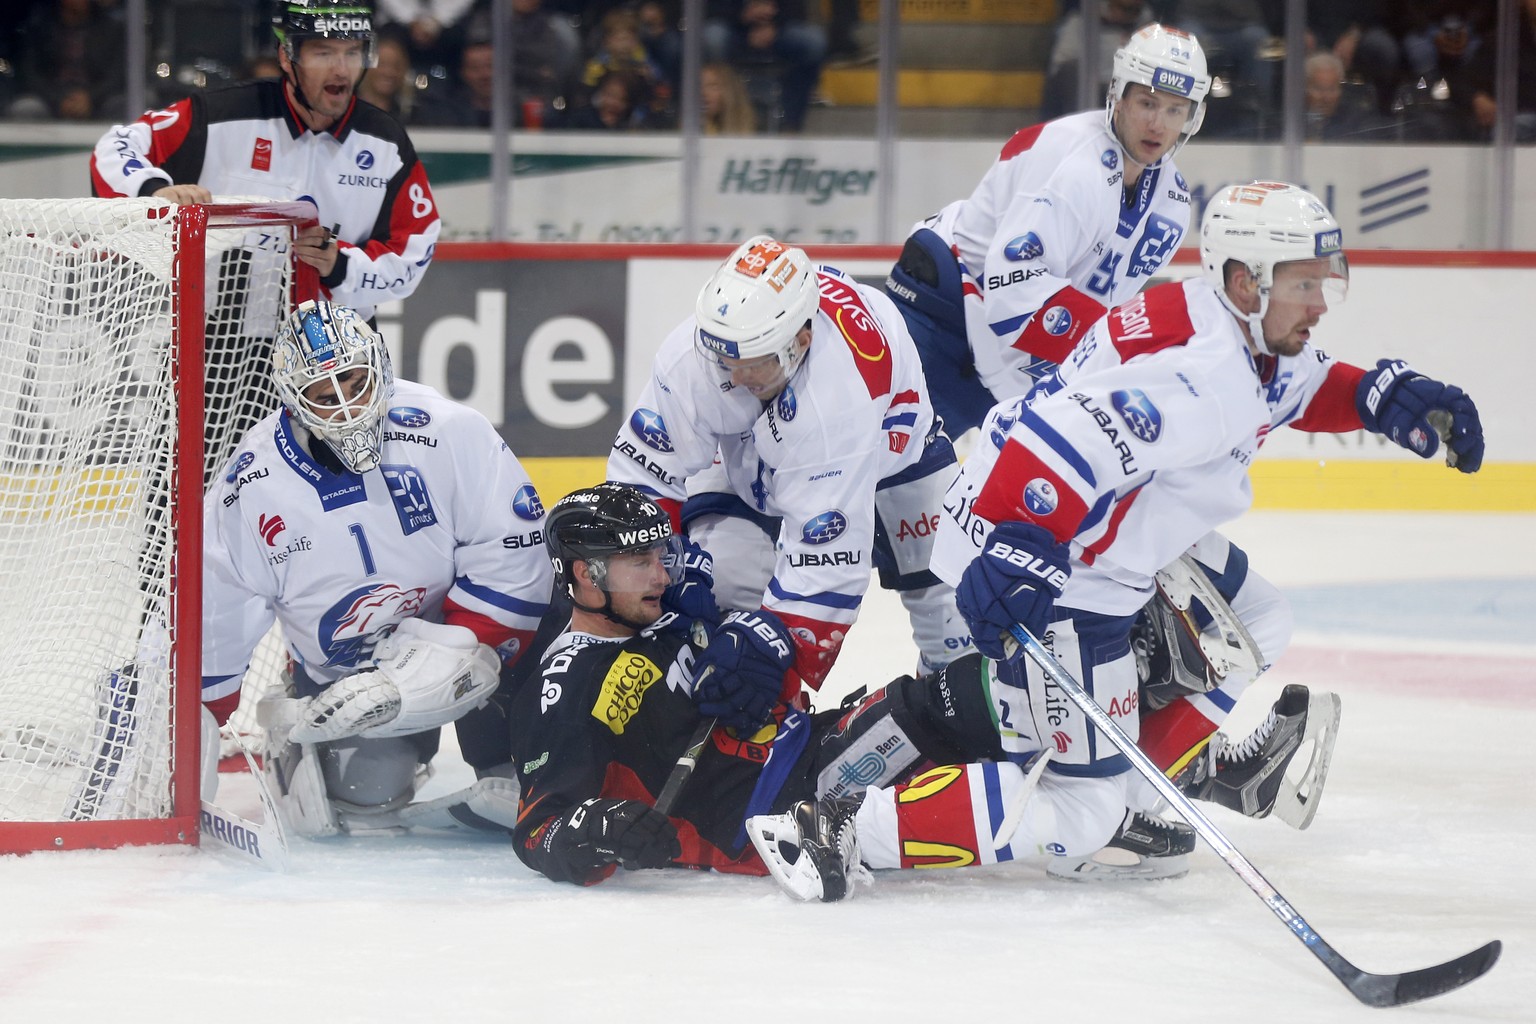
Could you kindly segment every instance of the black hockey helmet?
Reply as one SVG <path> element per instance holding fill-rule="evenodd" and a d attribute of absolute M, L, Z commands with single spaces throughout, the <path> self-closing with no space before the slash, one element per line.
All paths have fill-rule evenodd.
<path fill-rule="evenodd" d="M 274 33 L 280 46 L 291 61 L 297 62 L 300 44 L 308 39 L 360 40 L 364 42 L 364 67 L 374 67 L 376 57 L 373 3 L 369 0 L 277 0 L 272 19 Z"/>
<path fill-rule="evenodd" d="M 681 578 L 680 542 L 674 535 L 669 514 L 637 488 L 611 482 L 606 482 L 567 494 L 550 509 L 545 524 L 545 543 L 553 564 L 556 581 L 574 601 L 574 561 L 588 562 L 590 579 L 607 594 L 607 559 L 614 554 L 645 552 L 654 548 L 662 549 L 673 583 Z"/>

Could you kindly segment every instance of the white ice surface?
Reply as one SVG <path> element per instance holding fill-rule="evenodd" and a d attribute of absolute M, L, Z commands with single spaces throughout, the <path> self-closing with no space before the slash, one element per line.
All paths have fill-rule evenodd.
<path fill-rule="evenodd" d="M 1536 1021 L 1536 516 L 1252 514 L 1228 531 L 1295 601 L 1299 634 L 1290 654 L 1246 696 L 1230 723 L 1236 732 L 1254 724 L 1288 680 L 1340 692 L 1344 711 L 1333 773 L 1317 820 L 1305 833 L 1211 808 L 1208 813 L 1325 939 L 1363 969 L 1388 973 L 1426 966 L 1502 938 L 1503 961 L 1469 988 L 1413 1007 L 1379 1011 L 1360 1006 L 1218 858 L 1202 846 L 1184 880 L 1117 888 L 1072 886 L 1021 864 L 971 871 L 883 873 L 853 901 L 831 906 L 794 904 L 768 880 L 676 871 L 625 873 L 590 891 L 547 882 L 522 867 L 504 841 L 436 835 L 296 843 L 287 876 L 254 871 L 222 856 L 190 849 L 52 853 L 0 858 L 0 1022 L 544 1021 L 1137 1022 Z M 898 602 L 873 591 L 828 687 L 838 691 L 906 672 L 916 658 Z M 429 796 L 465 783 L 468 772 L 448 749 Z"/>

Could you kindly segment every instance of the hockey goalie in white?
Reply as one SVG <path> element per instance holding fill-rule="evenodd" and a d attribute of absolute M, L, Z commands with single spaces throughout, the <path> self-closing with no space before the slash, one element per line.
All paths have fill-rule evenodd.
<path fill-rule="evenodd" d="M 544 509 L 525 470 L 486 418 L 420 384 L 394 379 L 382 339 L 354 310 L 324 302 L 305 302 L 284 322 L 274 342 L 274 379 L 285 406 L 260 421 L 242 440 L 232 461 L 205 497 L 203 699 L 213 721 L 223 723 L 238 705 L 241 681 L 256 646 L 275 620 L 283 626 L 290 658 L 286 695 L 264 699 L 257 716 L 267 730 L 265 772 L 285 825 L 302 835 L 452 821 L 484 827 L 511 827 L 517 805 L 504 712 L 492 703 L 502 670 L 524 654 L 548 605 L 552 575 L 542 544 Z M 438 726 L 456 724 L 461 750 L 480 780 L 470 789 L 427 805 L 410 803 L 438 746 Z"/>

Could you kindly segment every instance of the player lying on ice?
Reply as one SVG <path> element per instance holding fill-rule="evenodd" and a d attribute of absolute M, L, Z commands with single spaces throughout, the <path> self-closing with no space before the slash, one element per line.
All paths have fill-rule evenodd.
<path fill-rule="evenodd" d="M 257 712 L 268 733 L 264 770 L 286 825 L 300 835 L 459 822 L 505 829 L 515 822 L 516 793 L 506 733 L 500 670 L 525 652 L 548 605 L 552 575 L 539 544 L 545 511 L 524 469 L 485 417 L 423 385 L 394 379 L 383 340 L 354 310 L 324 302 L 305 302 L 283 323 L 274 340 L 273 379 L 284 406 L 252 427 L 204 500 L 204 752 L 219 748 L 206 724 L 225 722 L 239 702 L 241 680 L 258 643 L 275 620 L 282 625 L 291 662 L 286 695 L 263 700 Z M 425 805 L 411 802 L 439 742 L 439 727 L 454 721 L 464 759 L 477 771 L 476 785 Z"/>
<path fill-rule="evenodd" d="M 1264 806 L 1264 786 L 1223 785 L 1224 778 L 1260 783 L 1268 771 L 1243 779 L 1247 754 L 1293 747 L 1309 716 L 1305 690 L 1289 687 L 1271 719 L 1252 740 L 1181 765 L 1167 760 L 1167 736 L 1198 718 L 1211 731 L 1253 674 L 1235 672 L 1208 693 L 1188 694 L 1174 730 L 1156 715 L 1141 720 L 1131 629 L 1160 569 L 1252 502 L 1247 469 L 1269 430 L 1282 426 L 1325 433 L 1369 429 L 1428 459 L 1445 443 L 1448 464 L 1467 474 L 1480 468 L 1484 446 L 1477 408 L 1462 390 L 1428 378 L 1400 361 L 1381 360 L 1372 371 L 1337 362 L 1309 344 L 1312 329 L 1348 284 L 1339 225 L 1318 198 L 1292 185 L 1258 182 L 1225 189 L 1210 202 L 1202 227 L 1202 276 L 1156 287 L 1110 312 L 1028 399 L 995 408 L 948 499 L 935 550 L 934 571 L 957 584 L 957 598 L 981 652 L 998 660 L 993 688 L 1008 763 L 942 768 L 894 790 L 871 790 L 857 809 L 832 800 L 748 823 L 755 843 L 782 852 L 775 873 L 795 895 L 836 898 L 860 858 L 871 867 L 906 867 L 916 850 L 975 851 L 975 864 L 1049 848 L 1069 856 L 1099 846 L 1118 828 L 1127 807 L 1144 808 L 1151 788 L 1112 745 L 1019 654 L 1007 658 L 1003 638 L 1018 623 L 1039 639 L 1164 771 L 1187 770 L 1186 786 L 1249 813 Z M 1022 766 L 1044 751 L 1051 759 L 1031 795 Z M 1192 690 L 1214 682 L 1196 670 Z"/>
<path fill-rule="evenodd" d="M 834 711 L 811 714 L 786 706 L 781 691 L 794 654 L 782 620 L 763 610 L 719 616 L 710 588 L 712 565 L 695 545 L 684 550 L 660 504 L 633 488 L 606 483 L 569 494 L 550 510 L 545 534 L 560 592 L 572 601 L 569 626 L 543 653 L 540 678 L 517 691 L 510 717 L 522 791 L 515 847 L 525 863 L 553 879 L 594 885 L 616 869 L 677 865 L 758 874 L 766 870 L 743 825 L 754 814 L 827 816 L 823 838 L 834 846 L 866 786 L 907 785 L 867 791 L 896 837 L 922 845 L 926 839 L 907 830 L 938 806 L 970 814 L 970 789 L 945 785 L 965 776 L 966 768 L 939 768 L 909 777 L 934 765 L 1004 759 L 1011 726 L 995 715 L 996 664 L 972 652 L 921 678 L 905 676 Z M 946 846 L 912 845 L 901 866 L 970 863 L 1056 853 L 1044 840 L 997 855 L 989 834 L 985 846 L 945 833 Z M 1154 824 L 1125 838 L 1126 849 L 1159 856 L 1164 873 L 1176 874 L 1193 842 L 1188 832 Z M 677 802 L 664 815 L 653 808 L 700 723 L 719 717 Z M 846 877 L 817 873 L 814 896 L 840 897 Z M 841 862 L 813 837 L 810 860 L 831 870 Z M 971 766 L 993 781 L 1015 768 L 1005 763 Z M 1041 817 L 1016 810 L 1006 819 L 1018 826 Z M 1041 788 L 1072 790 L 1072 780 L 1046 779 Z M 764 849 L 768 865 L 781 867 L 776 850 Z M 975 805 L 985 822 L 989 805 Z"/>

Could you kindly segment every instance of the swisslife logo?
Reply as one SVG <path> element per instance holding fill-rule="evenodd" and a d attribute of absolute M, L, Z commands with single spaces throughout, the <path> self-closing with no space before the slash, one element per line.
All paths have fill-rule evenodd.
<path fill-rule="evenodd" d="M 272 158 L 272 150 L 273 144 L 271 140 L 257 137 L 254 144 L 250 165 L 252 169 L 265 172 L 270 171 Z"/>
<path fill-rule="evenodd" d="M 275 547 L 278 536 L 287 528 L 280 515 L 273 515 L 261 514 L 258 519 L 258 526 L 260 534 L 265 542 L 270 547 Z"/>

